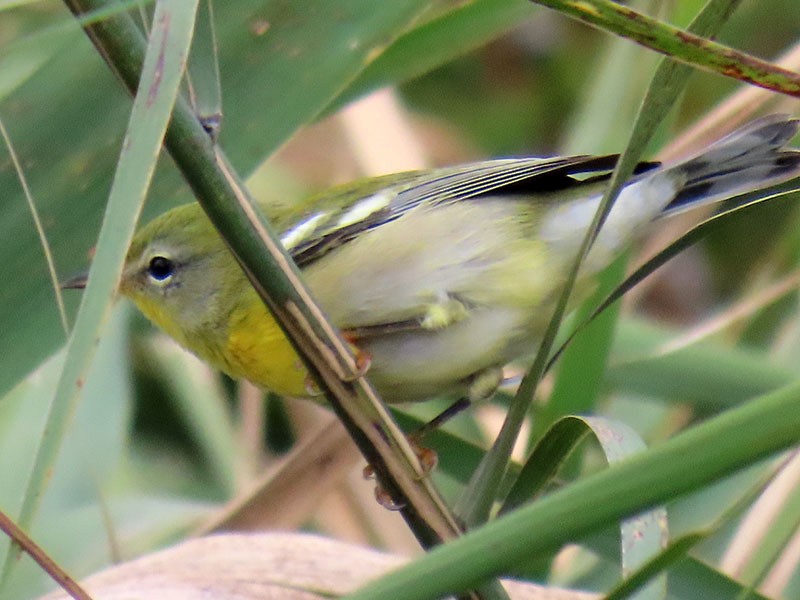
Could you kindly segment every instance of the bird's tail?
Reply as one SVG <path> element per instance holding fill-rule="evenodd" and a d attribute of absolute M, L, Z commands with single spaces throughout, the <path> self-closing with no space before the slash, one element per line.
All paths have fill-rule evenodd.
<path fill-rule="evenodd" d="M 664 209 L 663 214 L 673 214 L 701 202 L 704 204 L 732 197 L 742 193 L 767 188 L 800 175 L 800 151 L 784 147 L 795 136 L 800 128 L 800 120 L 784 115 L 770 115 L 751 122 L 714 143 L 698 155 L 666 169 L 673 174 L 679 174 L 684 182 L 676 196 Z"/>
<path fill-rule="evenodd" d="M 644 224 L 654 219 L 672 215 L 693 207 L 734 198 L 750 201 L 764 195 L 769 188 L 800 175 L 800 151 L 784 148 L 800 127 L 800 122 L 785 115 L 772 115 L 753 121 L 706 148 L 702 153 L 678 163 L 647 171 L 636 177 L 622 189 L 584 264 L 585 272 L 593 272 L 605 266 L 631 238 L 636 236 Z M 568 221 L 555 212 L 551 218 L 545 219 L 541 229 L 541 237 L 561 240 L 561 245 L 574 244 L 576 250 L 578 242 L 562 232 L 566 226 L 575 231 L 575 219 Z M 600 201 L 599 195 L 574 207 L 588 225 Z"/>

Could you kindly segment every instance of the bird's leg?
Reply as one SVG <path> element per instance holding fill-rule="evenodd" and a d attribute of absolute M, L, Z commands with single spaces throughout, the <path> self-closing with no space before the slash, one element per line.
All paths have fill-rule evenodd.
<path fill-rule="evenodd" d="M 415 430 L 408 436 L 409 440 L 415 443 L 421 441 L 427 435 L 441 426 L 455 416 L 459 414 L 471 405 L 471 400 L 467 397 L 462 397 L 445 409 L 432 419 Z"/>
<path fill-rule="evenodd" d="M 502 367 L 490 367 L 473 375 L 470 379 L 467 395 L 462 397 L 431 420 L 420 427 L 407 437 L 414 442 L 420 442 L 426 435 L 435 430 L 473 404 L 480 403 L 492 397 L 502 382 L 503 378 L 503 372 Z"/>
<path fill-rule="evenodd" d="M 354 332 L 347 330 L 342 330 L 342 336 L 349 345 L 355 357 L 356 365 L 356 372 L 345 380 L 349 382 L 355 381 L 366 375 L 371 365 L 372 359 L 370 353 L 360 348 L 357 343 L 359 336 Z"/>
<path fill-rule="evenodd" d="M 470 378 L 467 395 L 459 399 L 431 420 L 418 428 L 407 436 L 409 442 L 419 461 L 425 475 L 429 474 L 436 466 L 438 461 L 438 456 L 435 451 L 422 445 L 421 442 L 426 435 L 437 429 L 452 418 L 473 404 L 487 400 L 493 395 L 503 380 L 503 374 L 502 367 L 491 367 L 475 374 Z M 378 503 L 388 510 L 400 510 L 404 506 L 394 501 L 382 486 L 378 483 L 375 489 L 375 496 Z M 372 479 L 376 475 L 371 465 L 367 465 L 363 470 L 364 479 Z"/>
<path fill-rule="evenodd" d="M 407 436 L 410 443 L 416 454 L 426 474 L 430 472 L 437 466 L 438 456 L 434 450 L 426 447 L 422 444 L 424 437 L 441 426 L 473 404 L 482 402 L 490 398 L 498 388 L 503 379 L 503 372 L 501 367 L 491 367 L 472 376 L 467 395 L 459 399 L 431 420 L 424 424 Z"/>
<path fill-rule="evenodd" d="M 347 330 L 342 330 L 342 336 L 351 348 L 355 358 L 355 371 L 349 374 L 343 373 L 340 375 L 343 381 L 350 383 L 354 382 L 366 375 L 371 365 L 372 359 L 371 355 L 367 352 L 360 349 L 356 343 L 358 336 L 354 333 Z M 324 395 L 324 392 L 319 388 L 310 375 L 306 375 L 305 384 L 306 391 L 311 398 Z"/>

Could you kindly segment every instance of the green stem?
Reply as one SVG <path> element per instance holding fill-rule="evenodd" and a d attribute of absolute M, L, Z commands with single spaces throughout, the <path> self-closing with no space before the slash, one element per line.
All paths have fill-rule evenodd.
<path fill-rule="evenodd" d="M 530 0 L 533 2 L 553 9 L 601 29 L 632 40 L 641 45 L 698 68 L 794 97 L 800 97 L 800 75 L 731 48 L 649 17 L 617 2 L 609 0 Z"/>

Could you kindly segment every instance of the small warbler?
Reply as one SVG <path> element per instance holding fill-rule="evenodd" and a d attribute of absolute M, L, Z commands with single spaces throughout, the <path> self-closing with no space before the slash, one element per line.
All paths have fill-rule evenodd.
<path fill-rule="evenodd" d="M 450 394 L 473 400 L 490 396 L 499 383 L 502 365 L 531 351 L 548 322 L 571 265 L 598 206 L 616 156 L 574 156 L 568 157 L 503 159 L 368 179 L 330 190 L 308 201 L 293 216 L 277 215 L 267 202 L 261 207 L 282 233 L 281 241 L 301 269 L 307 283 L 330 318 L 370 360 L 369 379 L 387 401 L 403 402 Z M 120 289 L 142 312 L 183 346 L 226 373 L 282 395 L 308 398 L 307 372 L 296 352 L 251 286 L 198 203 L 173 208 L 138 231 L 128 253 Z M 667 167 L 644 162 L 619 196 L 582 267 L 578 289 L 607 264 L 652 221 L 690 207 L 773 186 L 800 174 L 800 151 L 783 148 L 798 131 L 798 121 L 777 114 L 754 121 L 710 146 L 697 156 Z M 65 287 L 83 287 L 85 277 L 66 282 Z"/>

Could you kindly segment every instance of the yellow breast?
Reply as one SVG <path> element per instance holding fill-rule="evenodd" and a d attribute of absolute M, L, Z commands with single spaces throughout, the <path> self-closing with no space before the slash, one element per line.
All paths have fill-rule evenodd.
<path fill-rule="evenodd" d="M 301 360 L 275 320 L 256 296 L 256 301 L 234 312 L 230 318 L 226 349 L 223 350 L 224 370 L 234 377 L 241 377 L 280 395 L 305 397 L 309 395 L 307 380 L 307 372 Z"/>
<path fill-rule="evenodd" d="M 308 397 L 307 372 L 300 359 L 274 319 L 262 303 L 259 297 L 253 292 L 242 305 L 231 313 L 226 326 L 218 331 L 206 329 L 195 333 L 180 320 L 163 310 L 162 304 L 144 295 L 135 295 L 134 300 L 145 315 L 183 346 L 205 361 L 234 378 L 244 378 L 277 394 L 296 397 Z"/>

